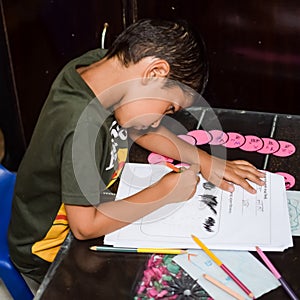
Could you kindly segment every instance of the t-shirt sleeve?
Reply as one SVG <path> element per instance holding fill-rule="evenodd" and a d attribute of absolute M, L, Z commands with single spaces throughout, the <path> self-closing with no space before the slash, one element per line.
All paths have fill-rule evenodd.
<path fill-rule="evenodd" d="M 74 133 L 68 135 L 64 142 L 62 153 L 61 172 L 62 202 L 67 204 L 80 205 L 98 205 L 100 201 L 101 181 L 99 173 L 99 166 L 95 158 L 99 156 L 99 153 L 95 154 L 95 145 L 99 130 L 96 125 L 82 124 L 81 128 Z"/>

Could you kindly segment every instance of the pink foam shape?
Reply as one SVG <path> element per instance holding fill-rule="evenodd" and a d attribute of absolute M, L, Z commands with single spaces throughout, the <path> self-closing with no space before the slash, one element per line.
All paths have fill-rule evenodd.
<path fill-rule="evenodd" d="M 227 142 L 229 138 L 229 136 L 224 132 L 220 130 L 210 130 L 209 132 L 212 136 L 212 140 L 208 143 L 211 145 L 221 145 Z"/>
<path fill-rule="evenodd" d="M 187 133 L 187 135 L 194 137 L 196 140 L 196 145 L 201 145 L 209 143 L 212 139 L 212 137 L 207 131 L 198 129 L 200 130 L 194 130 Z"/>
<path fill-rule="evenodd" d="M 260 150 L 263 146 L 263 142 L 262 139 L 256 136 L 252 135 L 246 135 L 245 137 L 246 141 L 245 142 L 240 148 L 242 150 L 251 152 Z"/>
<path fill-rule="evenodd" d="M 228 137 L 228 141 L 222 145 L 228 148 L 236 148 L 240 147 L 245 143 L 246 139 L 243 135 L 236 132 L 227 132 Z"/>
<path fill-rule="evenodd" d="M 280 146 L 279 142 L 271 138 L 261 138 L 263 142 L 263 147 L 259 150 L 256 152 L 263 154 L 271 154 L 277 151 L 280 147 Z"/>
<path fill-rule="evenodd" d="M 192 145 L 196 145 L 196 138 L 190 135 L 177 135 L 179 138 L 183 140 Z"/>
<path fill-rule="evenodd" d="M 157 164 L 167 162 L 173 162 L 173 159 L 156 153 L 153 152 L 148 155 L 148 162 L 151 164 Z"/>
<path fill-rule="evenodd" d="M 291 155 L 295 153 L 296 149 L 296 148 L 292 143 L 285 141 L 278 141 L 278 142 L 280 146 L 279 150 L 273 153 L 273 155 L 280 157 L 286 157 Z"/>
<path fill-rule="evenodd" d="M 295 185 L 295 181 L 296 183 L 295 177 L 288 173 L 282 172 L 276 172 L 276 174 L 278 174 L 284 177 L 285 182 L 285 186 L 287 190 L 291 188 Z"/>

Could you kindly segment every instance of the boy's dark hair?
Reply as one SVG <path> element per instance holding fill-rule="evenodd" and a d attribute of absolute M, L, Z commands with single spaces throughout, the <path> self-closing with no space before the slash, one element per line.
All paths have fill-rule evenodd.
<path fill-rule="evenodd" d="M 185 21 L 172 21 L 149 19 L 142 19 L 131 25 L 126 29 L 117 37 L 112 46 L 107 52 L 106 57 L 109 58 L 116 56 L 126 67 L 131 63 L 138 63 L 143 57 L 151 56 L 166 60 L 170 66 L 170 73 L 168 79 L 184 84 L 200 93 L 204 90 L 208 77 L 208 66 L 205 45 L 200 36 L 198 36 L 190 29 Z"/>

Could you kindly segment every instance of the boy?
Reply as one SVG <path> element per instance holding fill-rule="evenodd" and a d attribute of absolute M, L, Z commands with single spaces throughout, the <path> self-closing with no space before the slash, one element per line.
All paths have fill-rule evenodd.
<path fill-rule="evenodd" d="M 204 53 L 191 32 L 184 24 L 154 20 L 141 20 L 127 28 L 116 40 L 107 53 L 99 49 L 91 51 L 72 61 L 63 69 L 54 82 L 39 118 L 29 146 L 18 171 L 9 235 L 10 250 L 12 261 L 22 273 L 40 283 L 70 229 L 77 239 L 88 239 L 102 236 L 123 226 L 168 203 L 188 200 L 194 194 L 198 179 L 197 173 L 201 171 L 202 175 L 213 183 L 228 191 L 233 189 L 231 182 L 239 184 L 250 192 L 254 192 L 246 179 L 262 185 L 260 178 L 264 175 L 246 161 L 229 162 L 214 158 L 197 148 L 184 142 L 159 124 L 164 115 L 173 113 L 192 104 L 194 90 L 200 90 L 204 87 L 206 78 L 206 68 Z M 119 175 L 127 155 L 127 134 L 140 145 L 149 150 L 190 164 L 191 168 L 181 173 L 168 173 L 160 181 L 135 195 L 119 201 L 102 203 L 100 193 L 111 185 Z"/>

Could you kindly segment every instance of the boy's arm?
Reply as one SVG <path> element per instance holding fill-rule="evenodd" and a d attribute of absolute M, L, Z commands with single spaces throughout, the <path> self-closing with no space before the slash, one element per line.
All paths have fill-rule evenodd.
<path fill-rule="evenodd" d="M 89 239 L 99 237 L 116 230 L 136 220 L 167 204 L 172 203 L 185 201 L 192 197 L 195 192 L 199 178 L 194 170 L 188 170 L 181 173 L 169 173 L 162 177 L 162 179 L 149 187 L 133 195 L 121 200 L 102 203 L 98 207 L 90 206 L 69 205 L 65 203 L 65 207 L 70 227 L 75 237 L 79 239 Z"/>
<path fill-rule="evenodd" d="M 247 181 L 246 178 L 259 185 L 263 185 L 264 183 L 260 178 L 265 177 L 265 174 L 256 169 L 253 165 L 248 162 L 243 160 L 229 161 L 212 156 L 195 146 L 189 144 L 178 137 L 162 125 L 143 134 L 136 130 L 130 129 L 130 135 L 133 140 L 142 147 L 151 151 L 174 159 L 180 161 L 188 163 L 193 165 L 197 165 L 199 170 L 205 179 L 220 187 L 222 190 L 233 191 L 233 185 L 229 183 L 234 183 L 239 185 L 249 192 L 254 193 L 256 192 Z"/>

